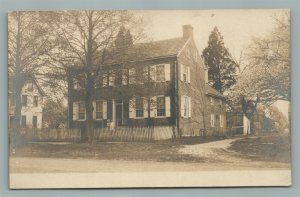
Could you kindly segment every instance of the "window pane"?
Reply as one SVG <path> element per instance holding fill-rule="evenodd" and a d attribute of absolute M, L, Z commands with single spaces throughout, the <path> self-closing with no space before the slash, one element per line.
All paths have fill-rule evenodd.
<path fill-rule="evenodd" d="M 83 103 L 79 103 L 79 119 L 85 119 L 85 104 Z"/>
<path fill-rule="evenodd" d="M 102 119 L 103 117 L 103 102 L 101 101 L 96 101 L 96 119 Z"/>
<path fill-rule="evenodd" d="M 165 116 L 165 97 L 157 97 L 157 116 Z"/>
<path fill-rule="evenodd" d="M 135 105 L 136 109 L 136 117 L 144 117 L 143 101 L 143 98 L 137 98 L 136 101 Z"/>

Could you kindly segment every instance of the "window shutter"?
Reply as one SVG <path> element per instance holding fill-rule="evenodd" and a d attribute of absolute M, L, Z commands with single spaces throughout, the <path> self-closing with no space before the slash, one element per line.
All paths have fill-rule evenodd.
<path fill-rule="evenodd" d="M 148 118 L 148 98 L 143 98 L 143 107 L 144 111 L 143 109 L 144 113 L 143 111 L 144 114 L 144 117 L 147 118 Z"/>
<path fill-rule="evenodd" d="M 191 117 L 192 112 L 191 101 L 191 97 L 188 97 L 188 117 Z"/>
<path fill-rule="evenodd" d="M 103 114 L 103 119 L 107 119 L 107 101 L 103 101 L 103 113 L 102 116 Z"/>
<path fill-rule="evenodd" d="M 170 71 L 170 64 L 166 64 L 164 65 L 165 73 L 165 81 L 170 81 L 171 76 L 169 75 L 171 74 Z"/>
<path fill-rule="evenodd" d="M 220 127 L 224 127 L 224 116 L 222 115 L 220 115 Z"/>
<path fill-rule="evenodd" d="M 180 74 L 181 78 L 180 76 L 182 82 L 183 80 L 184 82 L 183 76 L 184 70 L 184 66 L 185 65 L 181 64 L 180 70 Z"/>
<path fill-rule="evenodd" d="M 94 101 L 92 102 L 93 108 L 93 118 L 95 121 L 96 117 L 96 101 Z"/>
<path fill-rule="evenodd" d="M 214 127 L 214 114 L 211 114 L 211 127 Z"/>
<path fill-rule="evenodd" d="M 73 102 L 73 120 L 78 120 L 79 116 L 78 118 L 78 112 L 79 114 L 78 110 L 79 110 L 78 106 L 78 102 Z"/>
<path fill-rule="evenodd" d="M 157 101 L 156 97 L 151 97 L 150 102 L 150 117 L 156 117 L 157 111 L 157 106 L 156 99 Z"/>
<path fill-rule="evenodd" d="M 150 65 L 150 80 L 152 81 L 156 81 L 156 65 L 152 65 L 151 67 Z"/>
<path fill-rule="evenodd" d="M 190 67 L 187 67 L 187 82 L 190 83 Z"/>
<path fill-rule="evenodd" d="M 165 98 L 165 105 L 166 113 L 166 117 L 171 117 L 171 112 L 170 97 L 168 96 L 166 97 Z"/>
<path fill-rule="evenodd" d="M 184 117 L 184 96 L 181 96 L 181 106 L 180 104 L 181 110 L 181 117 Z"/>
<path fill-rule="evenodd" d="M 129 100 L 129 118 L 135 118 L 136 117 L 135 110 L 135 98 L 133 98 Z"/>

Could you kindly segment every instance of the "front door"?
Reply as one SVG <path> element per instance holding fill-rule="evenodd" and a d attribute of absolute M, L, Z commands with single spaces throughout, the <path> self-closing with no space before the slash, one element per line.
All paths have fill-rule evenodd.
<path fill-rule="evenodd" d="M 121 126 L 123 123 L 123 104 L 122 100 L 115 100 L 116 110 L 116 126 Z"/>

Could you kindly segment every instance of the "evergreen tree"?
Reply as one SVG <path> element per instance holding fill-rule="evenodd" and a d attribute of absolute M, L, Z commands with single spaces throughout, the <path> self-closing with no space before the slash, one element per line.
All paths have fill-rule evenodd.
<path fill-rule="evenodd" d="M 124 26 L 121 26 L 119 31 L 116 37 L 115 44 L 117 46 L 124 46 L 125 44 L 125 36 L 126 30 Z"/>
<path fill-rule="evenodd" d="M 127 29 L 123 26 L 121 26 L 119 31 L 116 37 L 115 44 L 116 47 L 118 47 L 131 46 L 133 44 L 133 40 L 132 36 L 130 32 L 130 30 L 125 30 Z"/>
<path fill-rule="evenodd" d="M 238 65 L 233 58 L 225 46 L 223 41 L 223 37 L 216 26 L 211 33 L 209 37 L 208 46 L 203 50 L 202 55 L 204 62 L 208 67 L 208 77 L 209 81 L 215 89 L 222 93 L 230 88 L 236 81 L 235 77 L 237 76 Z"/>
<path fill-rule="evenodd" d="M 125 43 L 128 47 L 129 46 L 133 45 L 133 40 L 130 30 L 127 30 L 126 34 L 125 35 Z"/>

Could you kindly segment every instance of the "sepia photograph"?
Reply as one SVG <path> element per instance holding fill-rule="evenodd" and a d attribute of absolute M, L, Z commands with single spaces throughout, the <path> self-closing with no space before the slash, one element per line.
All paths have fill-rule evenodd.
<path fill-rule="evenodd" d="M 290 9 L 212 9 L 208 10 L 97 10 L 67 11 L 12 11 L 8 13 L 8 107 L 9 171 L 9 189 L 78 188 L 216 187 L 291 186 L 291 112 Z"/>

